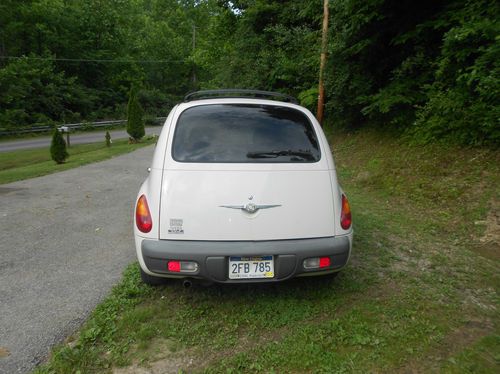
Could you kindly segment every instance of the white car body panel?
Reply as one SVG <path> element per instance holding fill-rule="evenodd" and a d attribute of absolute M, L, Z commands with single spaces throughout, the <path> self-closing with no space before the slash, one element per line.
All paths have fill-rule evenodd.
<path fill-rule="evenodd" d="M 206 171 L 166 170 L 164 174 L 160 214 L 160 239 L 191 240 L 269 240 L 334 236 L 334 214 L 329 171 Z M 267 209 L 261 209 L 251 214 L 239 209 L 227 208 L 222 205 L 244 205 L 250 202 L 268 205 L 281 205 Z M 177 233 L 173 230 L 169 233 L 171 219 L 183 221 L 183 233 Z"/>

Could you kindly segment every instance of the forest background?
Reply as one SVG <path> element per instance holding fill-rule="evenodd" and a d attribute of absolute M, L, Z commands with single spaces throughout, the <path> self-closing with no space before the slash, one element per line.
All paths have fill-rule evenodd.
<path fill-rule="evenodd" d="M 3 0 L 0 4 L 0 129 L 11 130 L 41 125 L 125 118 L 129 89 L 133 84 L 140 88 L 139 97 L 148 121 L 163 115 L 188 92 L 199 89 L 230 88 L 251 88 L 277 91 L 297 96 L 312 112 L 316 109 L 323 0 L 234 0 Z M 354 130 L 368 126 L 402 135 L 416 142 L 443 142 L 477 146 L 482 145 L 497 147 L 500 143 L 500 2 L 485 0 L 331 0 L 326 77 L 326 124 Z"/>

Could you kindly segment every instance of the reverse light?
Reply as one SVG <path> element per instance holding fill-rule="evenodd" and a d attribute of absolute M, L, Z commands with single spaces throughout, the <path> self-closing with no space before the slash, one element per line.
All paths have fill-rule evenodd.
<path fill-rule="evenodd" d="M 168 262 L 167 267 L 168 271 L 172 272 L 176 272 L 191 273 L 196 272 L 198 269 L 198 265 L 196 262 L 190 261 L 179 261 L 173 260 Z"/>
<path fill-rule="evenodd" d="M 330 267 L 331 265 L 331 261 L 330 257 L 326 256 L 322 257 L 317 257 L 305 259 L 303 262 L 303 267 L 306 269 L 314 269 Z"/>
<path fill-rule="evenodd" d="M 341 226 L 344 230 L 348 230 L 351 226 L 352 222 L 351 211 L 349 203 L 345 195 L 342 195 L 342 202 L 341 217 L 340 222 L 341 220 Z"/>
<path fill-rule="evenodd" d="M 139 199 L 137 203 L 136 210 L 136 224 L 138 229 L 142 232 L 147 233 L 151 231 L 153 225 L 151 216 L 147 201 L 145 195 L 142 195 Z"/>

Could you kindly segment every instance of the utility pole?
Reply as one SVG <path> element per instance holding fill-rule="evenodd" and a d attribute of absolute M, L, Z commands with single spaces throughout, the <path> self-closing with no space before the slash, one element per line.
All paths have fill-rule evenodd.
<path fill-rule="evenodd" d="M 324 69 L 326 64 L 327 52 L 328 45 L 327 44 L 328 29 L 329 11 L 329 0 L 324 0 L 324 12 L 323 16 L 322 39 L 321 50 L 320 67 L 318 96 L 317 119 L 321 126 L 323 126 L 324 108 L 324 98 L 325 94 L 324 83 Z"/>
<path fill-rule="evenodd" d="M 194 57 L 196 46 L 196 27 L 194 23 L 193 25 L 192 30 L 192 45 L 193 61 L 192 80 L 193 90 L 196 90 L 197 83 L 196 70 L 196 66 L 194 61 Z"/>

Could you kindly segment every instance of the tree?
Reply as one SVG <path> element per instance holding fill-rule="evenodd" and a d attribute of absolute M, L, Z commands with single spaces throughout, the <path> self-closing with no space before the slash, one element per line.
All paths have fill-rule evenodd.
<path fill-rule="evenodd" d="M 143 114 L 143 110 L 138 100 L 137 93 L 137 89 L 135 85 L 132 85 L 130 92 L 128 105 L 127 110 L 127 131 L 130 136 L 132 141 L 136 142 L 142 138 L 145 134 L 144 122 L 142 118 Z"/>
<path fill-rule="evenodd" d="M 55 129 L 52 139 L 50 150 L 51 154 L 51 158 L 58 164 L 64 163 L 66 159 L 69 155 L 66 149 L 66 143 L 63 137 L 61 132 L 56 128 Z"/>
<path fill-rule="evenodd" d="M 166 108 L 179 101 L 187 91 L 194 89 L 191 78 L 196 71 L 196 88 L 255 88 L 278 91 L 299 97 L 304 105 L 314 110 L 316 100 L 322 7 L 321 0 L 90 0 L 85 1 L 37 0 L 22 1 L 2 0 L 0 8 L 0 128 L 8 130 L 72 121 L 120 118 L 130 94 L 129 125 L 132 142 L 144 136 L 140 112 L 152 116 L 164 115 Z M 443 140 L 475 145 L 500 143 L 499 110 L 500 75 L 499 2 L 484 0 L 331 0 L 325 87 L 325 122 L 351 128 L 373 125 L 391 129 L 423 141 Z M 130 88 L 132 82 L 141 82 L 140 90 Z"/>
<path fill-rule="evenodd" d="M 85 98 L 85 92 L 73 76 L 69 78 L 61 72 L 57 72 L 53 62 L 45 60 L 38 60 L 25 57 L 9 62 L 7 66 L 0 70 L 0 125 L 9 129 L 14 129 L 35 124 L 44 125 L 54 122 L 62 122 L 69 120 L 78 119 L 79 105 L 80 98 Z"/>

